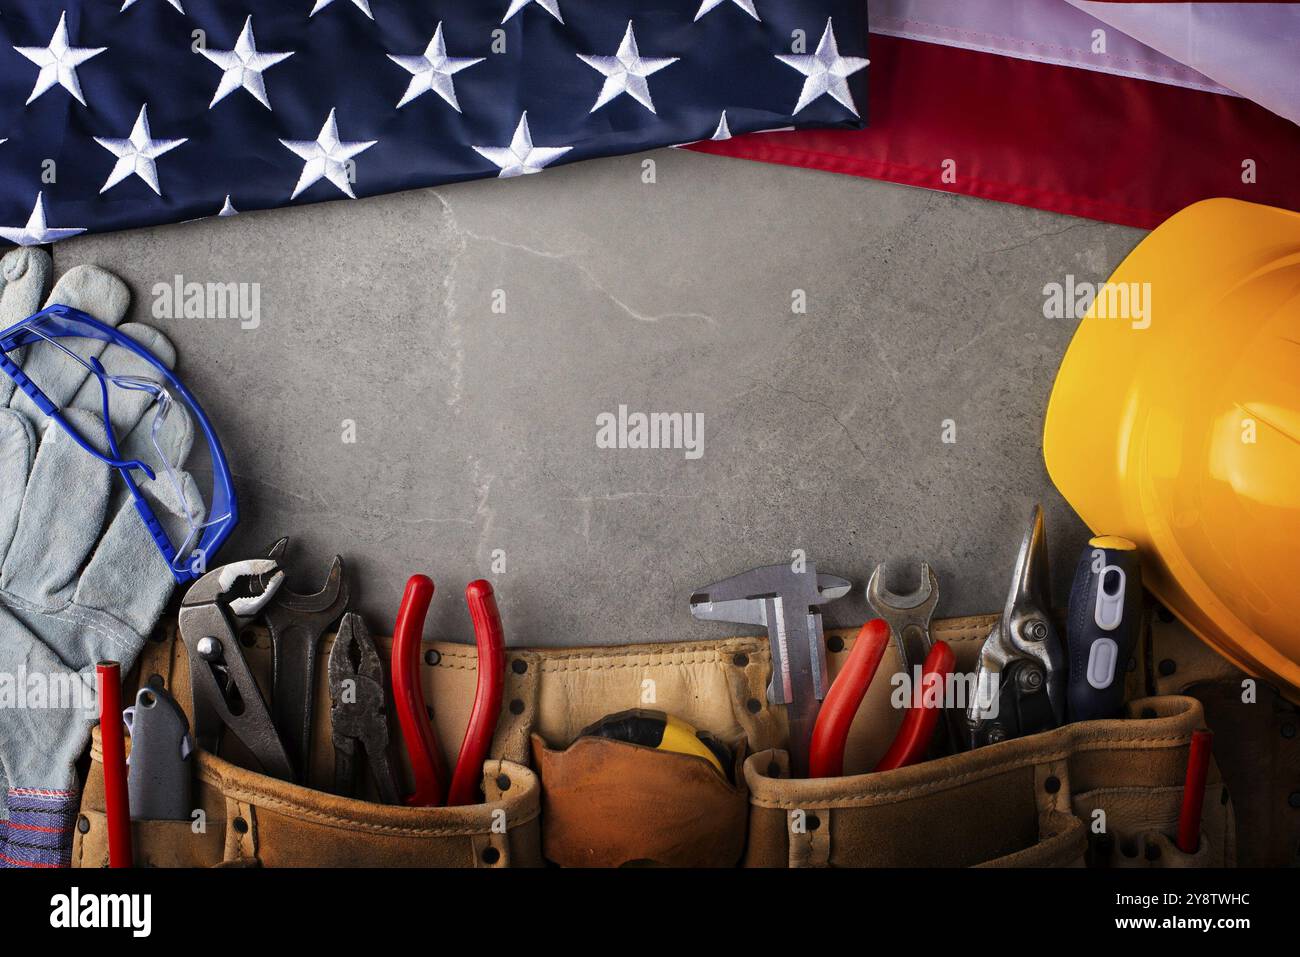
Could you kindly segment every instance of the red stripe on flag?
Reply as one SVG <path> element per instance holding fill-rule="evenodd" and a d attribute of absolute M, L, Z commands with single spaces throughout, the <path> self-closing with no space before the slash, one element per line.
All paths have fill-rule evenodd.
<path fill-rule="evenodd" d="M 870 47 L 870 127 L 862 131 L 818 130 L 743 135 L 727 141 L 694 143 L 691 150 L 793 165 L 966 194 L 1149 229 L 1192 202 L 1220 195 L 1300 210 L 1300 127 L 1244 99 L 1109 74 L 873 34 Z M 1243 163 L 1254 161 L 1256 184 L 1243 183 Z M 956 182 L 943 182 L 945 162 L 952 161 Z"/>

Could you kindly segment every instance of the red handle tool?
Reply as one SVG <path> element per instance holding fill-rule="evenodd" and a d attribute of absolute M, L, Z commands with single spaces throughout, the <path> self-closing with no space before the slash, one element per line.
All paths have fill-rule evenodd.
<path fill-rule="evenodd" d="M 469 720 L 448 789 L 446 764 L 428 714 L 419 677 L 423 626 L 434 591 L 434 583 L 426 576 L 416 574 L 409 579 L 394 630 L 392 680 L 399 721 L 415 779 L 416 791 L 405 799 L 410 806 L 453 806 L 474 803 L 482 776 L 482 768 L 494 735 L 504 691 L 505 654 L 504 631 L 491 585 L 485 580 L 475 580 L 466 587 L 466 598 L 474 628 L 477 651 L 477 689 Z"/>
<path fill-rule="evenodd" d="M 494 735 L 503 696 L 505 661 L 504 631 L 492 588 L 488 581 L 480 579 L 472 582 L 466 587 L 466 599 L 474 628 L 477 651 L 477 687 L 473 708 L 455 767 L 447 800 L 449 807 L 475 803 L 483 772 L 483 763 L 488 753 Z"/>
<path fill-rule="evenodd" d="M 1199 850 L 1202 813 L 1205 786 L 1212 749 L 1213 732 L 1207 729 L 1193 731 L 1184 786 L 1183 799 L 1179 818 L 1176 845 L 1183 853 L 1194 854 Z"/>
<path fill-rule="evenodd" d="M 890 639 L 890 627 L 884 619 L 876 618 L 863 625 L 847 660 L 826 695 L 816 721 L 811 739 L 809 761 L 809 776 L 813 778 L 842 776 L 844 752 L 850 726 L 883 656 Z"/>
<path fill-rule="evenodd" d="M 942 705 L 930 706 L 924 702 L 935 699 L 942 703 L 943 684 L 956 665 L 955 655 L 947 643 L 940 641 L 933 644 L 924 662 L 921 683 L 921 704 L 908 709 L 901 725 L 890 747 L 875 767 L 875 771 L 885 771 L 918 763 L 924 756 L 942 711 Z"/>
<path fill-rule="evenodd" d="M 417 574 L 409 577 L 394 628 L 392 651 L 392 687 L 401 729 L 408 753 L 415 783 L 415 792 L 405 799 L 410 806 L 437 806 L 442 804 L 445 796 L 446 766 L 427 711 L 419 676 L 423 626 L 434 592 L 434 582 L 426 576 Z"/>
<path fill-rule="evenodd" d="M 863 625 L 848 659 L 825 698 L 812 735 L 809 769 L 810 777 L 835 777 L 843 774 L 843 758 L 850 726 L 879 666 L 890 637 L 890 627 L 884 619 L 876 618 Z M 876 771 L 889 770 L 918 762 L 923 758 L 942 711 L 941 707 L 910 707 L 891 745 L 876 767 Z M 955 655 L 945 642 L 936 642 L 927 654 L 921 680 L 922 703 L 936 691 L 942 696 L 942 684 L 955 666 Z"/>
<path fill-rule="evenodd" d="M 110 868 L 130 868 L 133 864 L 133 855 L 121 686 L 120 664 L 115 661 L 99 661 L 96 666 L 101 745 Z"/>

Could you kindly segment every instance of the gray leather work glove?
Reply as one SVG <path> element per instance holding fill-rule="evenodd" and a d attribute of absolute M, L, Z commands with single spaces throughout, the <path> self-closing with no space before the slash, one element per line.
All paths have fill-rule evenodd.
<path fill-rule="evenodd" d="M 116 472 L 80 448 L 0 372 L 0 794 L 4 794 L 7 823 L 0 819 L 0 866 L 67 866 L 79 798 L 74 762 L 84 752 L 95 717 L 94 666 L 101 659 L 117 659 L 126 673 L 174 591 L 174 581 Z M 52 346 L 41 342 L 28 348 L 18 364 L 87 438 L 107 452 L 98 379 Z M 0 330 L 37 311 L 52 274 L 51 258 L 40 249 L 17 249 L 0 258 Z M 131 295 L 122 280 L 97 266 L 78 266 L 59 279 L 47 302 L 71 305 L 113 327 L 123 323 Z M 160 464 L 150 433 L 152 395 L 114 388 L 110 410 L 123 457 Z M 126 349 L 91 340 L 66 340 L 82 357 L 98 356 L 108 373 L 158 379 L 156 371 Z M 176 518 L 183 506 L 161 472 L 153 483 L 137 470 L 136 476 L 174 542 L 183 539 Z M 173 463 L 185 463 L 194 430 L 187 415 L 169 415 L 160 439 Z M 151 327 L 127 323 L 120 327 L 171 368 L 176 358 L 171 342 Z M 200 500 L 189 474 L 179 473 L 191 507 Z"/>

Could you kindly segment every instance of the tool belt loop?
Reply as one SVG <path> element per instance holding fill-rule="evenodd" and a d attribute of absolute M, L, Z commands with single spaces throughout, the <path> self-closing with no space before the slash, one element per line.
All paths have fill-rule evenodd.
<path fill-rule="evenodd" d="M 223 863 L 257 863 L 257 831 L 256 810 L 253 805 L 228 796 L 225 799 L 226 806 L 225 841 Z"/>

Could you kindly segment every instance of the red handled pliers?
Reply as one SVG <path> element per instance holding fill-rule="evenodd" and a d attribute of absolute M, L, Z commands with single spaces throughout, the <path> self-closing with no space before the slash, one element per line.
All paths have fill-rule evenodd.
<path fill-rule="evenodd" d="M 435 586 L 429 577 L 416 574 L 408 580 L 394 629 L 392 652 L 392 687 L 400 724 L 414 776 L 416 791 L 404 800 L 408 806 L 455 806 L 475 803 L 483 765 L 493 739 L 503 696 L 505 665 L 504 631 L 491 584 L 485 580 L 475 580 L 466 587 L 466 599 L 474 628 L 477 651 L 477 689 L 471 714 L 448 789 L 446 764 L 428 713 L 419 676 L 423 627 Z"/>
<path fill-rule="evenodd" d="M 833 683 L 823 703 L 812 735 L 808 776 L 815 778 L 841 776 L 848 732 L 863 698 L 877 671 L 890 638 L 890 627 L 884 619 L 876 618 L 863 625 L 845 665 Z M 942 708 L 922 706 L 909 708 L 891 746 L 873 770 L 884 771 L 916 763 L 923 757 L 940 715 Z M 922 701 L 929 700 L 934 683 L 942 683 L 955 666 L 955 655 L 945 642 L 940 641 L 933 644 L 924 662 L 922 680 Z"/>

